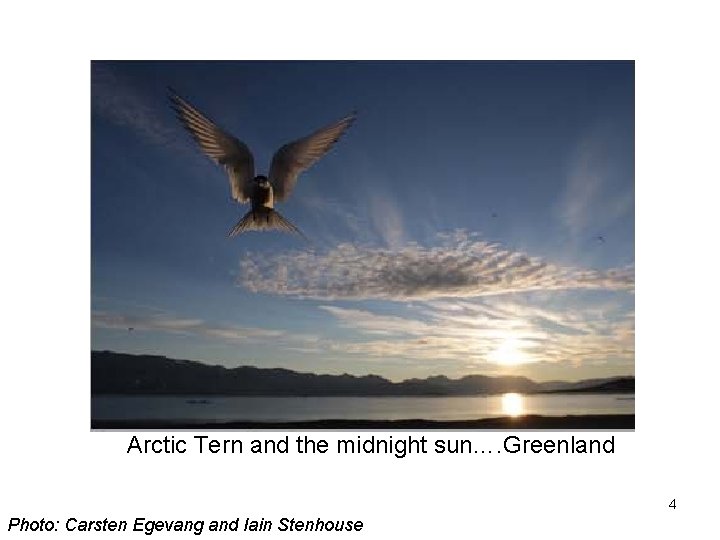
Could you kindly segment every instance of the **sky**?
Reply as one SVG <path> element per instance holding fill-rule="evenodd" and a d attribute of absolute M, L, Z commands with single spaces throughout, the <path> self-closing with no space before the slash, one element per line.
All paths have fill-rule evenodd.
<path fill-rule="evenodd" d="M 455 378 L 470 374 L 521 375 L 537 380 L 572 380 L 634 374 L 634 63 L 626 62 L 95 62 L 91 66 L 91 136 L 92 348 L 194 360 L 231 367 L 250 365 L 319 373 L 379 374 L 395 381 L 439 375 Z M 254 154 L 256 174 L 267 174 L 274 150 L 356 110 L 357 121 L 325 157 L 301 176 L 290 197 L 275 208 L 309 238 L 275 232 L 252 232 L 230 239 L 227 232 L 249 208 L 232 200 L 227 175 L 202 153 L 170 109 L 167 88 L 172 87 L 212 120 L 246 144 Z"/>

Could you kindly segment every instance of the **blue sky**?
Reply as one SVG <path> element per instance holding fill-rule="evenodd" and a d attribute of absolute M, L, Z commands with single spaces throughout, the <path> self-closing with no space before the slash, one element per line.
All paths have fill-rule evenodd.
<path fill-rule="evenodd" d="M 277 62 L 93 62 L 92 74 L 92 348 L 137 353 L 152 353 L 231 366 L 252 365 L 328 373 L 379 374 L 395 380 L 439 374 L 456 377 L 471 373 L 526 375 L 537 380 L 600 377 L 634 373 L 634 65 L 630 62 L 395 63 Z M 232 201 L 226 173 L 205 157 L 178 122 L 168 104 L 166 86 L 171 86 L 253 150 L 257 173 L 266 173 L 274 150 L 357 109 L 358 120 L 326 157 L 301 176 L 290 198 L 277 209 L 304 232 L 311 241 L 280 233 L 250 233 L 231 239 L 226 234 L 247 208 Z"/>

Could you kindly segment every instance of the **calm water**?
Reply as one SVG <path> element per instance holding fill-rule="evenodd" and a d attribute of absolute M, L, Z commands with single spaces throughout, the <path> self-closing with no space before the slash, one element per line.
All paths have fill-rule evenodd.
<path fill-rule="evenodd" d="M 303 421 L 327 419 L 356 419 L 379 420 L 417 419 L 434 420 L 465 420 L 525 414 L 552 416 L 587 414 L 634 414 L 635 403 L 633 395 L 623 394 L 582 395 L 574 394 L 529 395 L 506 394 L 494 396 L 450 397 L 286 397 L 146 396 L 100 396 L 92 398 L 92 418 L 96 420 L 186 420 L 207 422 L 248 421 Z"/>

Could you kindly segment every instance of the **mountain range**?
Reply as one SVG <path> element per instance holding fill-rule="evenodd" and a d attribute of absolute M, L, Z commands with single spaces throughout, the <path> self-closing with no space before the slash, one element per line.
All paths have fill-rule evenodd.
<path fill-rule="evenodd" d="M 562 381 L 536 382 L 522 376 L 502 376 L 468 375 L 458 379 L 451 379 L 441 375 L 420 379 L 409 379 L 396 383 L 377 375 L 356 376 L 347 374 L 337 375 L 305 373 L 279 368 L 260 368 L 249 366 L 230 368 L 188 360 L 179 360 L 153 355 L 135 355 L 105 351 L 91 351 L 91 391 L 93 395 L 109 394 L 152 395 L 222 395 L 255 396 L 447 396 L 497 394 L 511 392 L 526 393 L 635 393 L 635 376 L 593 379 L 571 382 Z"/>

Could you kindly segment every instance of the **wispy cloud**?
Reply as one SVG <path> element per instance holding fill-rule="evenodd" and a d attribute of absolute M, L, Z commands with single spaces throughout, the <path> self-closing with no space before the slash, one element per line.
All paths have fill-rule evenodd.
<path fill-rule="evenodd" d="M 402 245 L 405 237 L 402 213 L 397 205 L 387 196 L 381 196 L 374 192 L 370 197 L 370 216 L 375 230 L 388 248 L 395 249 Z"/>
<path fill-rule="evenodd" d="M 430 328 L 427 323 L 416 320 L 409 320 L 398 316 L 386 315 L 380 315 L 363 310 L 342 308 L 342 307 L 323 305 L 319 308 L 337 317 L 343 326 L 359 330 L 365 333 L 379 335 L 422 335 L 428 332 Z"/>
<path fill-rule="evenodd" d="M 91 76 L 91 95 L 93 111 L 116 125 L 127 127 L 150 142 L 160 145 L 169 145 L 177 143 L 177 132 L 149 101 L 127 80 L 120 75 L 107 64 L 99 62 L 93 62 Z"/>
<path fill-rule="evenodd" d="M 128 331 L 131 327 L 135 331 L 160 332 L 183 335 L 189 335 L 210 338 L 216 338 L 231 342 L 261 341 L 271 339 L 293 337 L 282 330 L 218 325 L 209 324 L 201 319 L 177 317 L 165 314 L 155 314 L 143 315 L 119 313 L 103 311 L 95 311 L 92 315 L 92 323 L 95 327 Z"/>
<path fill-rule="evenodd" d="M 307 195 L 300 192 L 297 196 L 297 201 L 308 210 L 308 214 L 316 220 L 316 228 L 320 236 L 326 241 L 336 244 L 338 237 L 345 236 L 349 233 L 353 239 L 360 241 L 367 241 L 371 239 L 370 229 L 367 220 L 361 218 L 345 203 L 319 195 Z"/>
<path fill-rule="evenodd" d="M 621 190 L 613 189 L 612 177 L 615 172 L 607 165 L 614 162 L 609 158 L 606 139 L 610 135 L 597 133 L 583 140 L 576 150 L 570 164 L 566 185 L 559 202 L 559 215 L 574 240 L 578 240 L 585 235 L 594 234 L 631 210 L 634 202 L 634 194 L 631 185 Z"/>
<path fill-rule="evenodd" d="M 254 292 L 322 299 L 351 299 L 426 300 L 450 297 L 477 297 L 529 291 L 543 291 L 579 289 L 631 290 L 634 286 L 634 267 L 605 270 L 592 270 L 558 266 L 527 254 L 506 249 L 500 245 L 479 240 L 477 236 L 461 231 L 441 237 L 441 245 L 428 248 L 412 242 L 396 249 L 342 244 L 325 252 L 303 251 L 285 253 L 263 259 L 245 257 L 241 262 L 239 284 Z"/>
<path fill-rule="evenodd" d="M 361 338 L 341 343 L 331 343 L 330 347 L 346 353 L 378 358 L 403 358 L 415 361 L 434 363 L 440 361 L 485 368 L 498 362 L 497 355 L 511 344 L 514 349 L 511 353 L 521 355 L 522 363 L 567 363 L 573 365 L 613 362 L 631 364 L 634 358 L 634 314 L 610 303 L 598 309 L 582 310 L 550 309 L 496 298 L 459 302 L 452 300 L 427 302 L 407 311 L 405 316 L 390 316 L 368 310 L 350 309 L 328 306 L 321 307 L 336 317 L 342 326 L 356 330 Z"/>
<path fill-rule="evenodd" d="M 374 192 L 370 192 L 361 200 L 367 200 L 367 205 L 360 205 L 345 203 L 320 195 L 307 195 L 298 193 L 297 201 L 306 208 L 314 219 L 317 232 L 312 236 L 314 240 L 326 241 L 328 244 L 337 245 L 340 240 L 351 238 L 354 243 L 381 244 L 390 249 L 396 249 L 402 245 L 406 236 L 403 215 L 397 204 L 388 196 L 381 196 Z"/>

